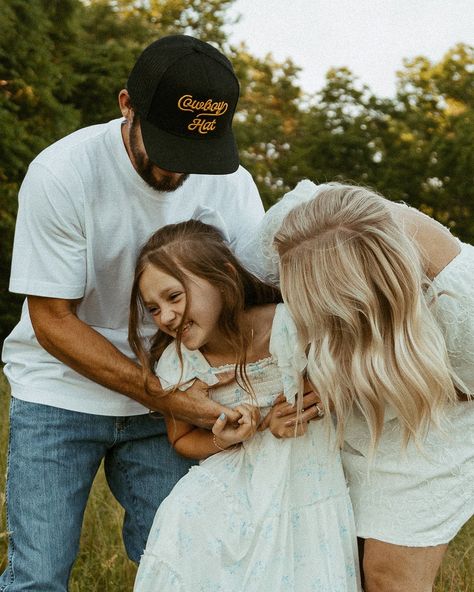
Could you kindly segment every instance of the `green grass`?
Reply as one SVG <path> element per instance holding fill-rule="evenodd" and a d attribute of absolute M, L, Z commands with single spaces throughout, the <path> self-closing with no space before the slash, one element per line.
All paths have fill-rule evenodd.
<path fill-rule="evenodd" d="M 128 560 L 122 544 L 121 535 L 122 510 L 109 491 L 106 485 L 102 468 L 96 478 L 86 512 L 81 540 L 80 552 L 72 573 L 70 592 L 131 592 L 136 569 L 133 563 Z M 451 544 L 442 565 L 434 592 L 472 592 L 474 588 L 474 518 L 469 521 Z M 4 481 L 8 435 L 7 421 L 8 411 L 8 390 L 4 377 L 0 376 L 0 494 L 1 501 L 0 516 L 0 572 L 5 568 L 7 542 L 5 522 L 4 491 Z"/>

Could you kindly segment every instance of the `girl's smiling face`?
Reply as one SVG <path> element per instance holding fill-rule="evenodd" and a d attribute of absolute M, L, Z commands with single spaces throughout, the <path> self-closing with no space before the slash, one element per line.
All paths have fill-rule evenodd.
<path fill-rule="evenodd" d="M 218 322 L 222 309 L 222 300 L 220 290 L 205 280 L 184 270 L 187 280 L 186 287 L 176 278 L 149 263 L 145 268 L 139 281 L 139 289 L 145 306 L 152 316 L 155 323 L 161 331 L 175 338 L 178 330 L 183 322 L 181 341 L 190 350 L 201 349 L 209 351 L 214 349 L 214 345 L 218 348 L 221 337 L 218 327 Z M 186 303 L 189 309 L 186 312 Z"/>

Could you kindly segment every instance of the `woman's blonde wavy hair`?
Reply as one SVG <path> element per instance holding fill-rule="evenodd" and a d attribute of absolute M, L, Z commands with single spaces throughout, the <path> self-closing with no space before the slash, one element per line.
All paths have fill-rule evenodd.
<path fill-rule="evenodd" d="M 417 247 L 394 220 L 384 198 L 365 188 L 335 184 L 320 191 L 315 198 L 293 209 L 286 217 L 274 240 L 280 259 L 280 273 L 281 291 L 303 339 L 308 343 L 308 376 L 321 398 L 326 410 L 333 409 L 337 419 L 337 442 L 342 447 L 345 427 L 355 405 L 366 419 L 370 433 L 372 452 L 376 449 L 383 427 L 385 409 L 389 406 L 395 411 L 402 427 L 404 446 L 411 438 L 420 443 L 432 422 L 439 424 L 443 408 L 447 403 L 457 400 L 443 336 L 425 301 L 423 291 L 428 286 Z"/>

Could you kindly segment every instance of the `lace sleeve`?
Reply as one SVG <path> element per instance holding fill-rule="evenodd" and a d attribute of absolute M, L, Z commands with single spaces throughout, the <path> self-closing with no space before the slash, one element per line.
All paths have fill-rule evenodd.
<path fill-rule="evenodd" d="M 303 180 L 291 191 L 286 194 L 273 206 L 269 209 L 249 240 L 240 253 L 242 260 L 246 261 L 246 267 L 255 275 L 261 279 L 274 285 L 279 285 L 279 262 L 278 255 L 273 246 L 273 239 L 287 213 L 296 206 L 313 198 L 326 185 L 317 185 L 308 180 Z"/>
<path fill-rule="evenodd" d="M 444 335 L 451 364 L 454 371 L 459 380 L 458 387 L 463 392 L 474 394 L 474 246 L 463 243 L 461 247 L 461 251 L 438 275 L 433 281 L 433 288 L 439 295 L 433 307 L 433 313 Z"/>
<path fill-rule="evenodd" d="M 288 402 L 294 403 L 307 365 L 307 360 L 303 345 L 298 335 L 296 327 L 292 318 L 288 310 L 284 304 L 279 304 L 277 307 L 273 324 L 269 348 L 271 354 L 276 361 L 280 371 L 284 394 Z"/>

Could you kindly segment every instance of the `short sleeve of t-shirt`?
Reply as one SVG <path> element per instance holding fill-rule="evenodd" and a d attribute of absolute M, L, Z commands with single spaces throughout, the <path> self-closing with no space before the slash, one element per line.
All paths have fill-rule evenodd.
<path fill-rule="evenodd" d="M 81 218 L 81 187 L 78 182 L 76 201 L 75 203 L 66 187 L 41 163 L 32 163 L 24 180 L 19 195 L 19 208 L 15 233 L 10 284 L 10 291 L 22 294 L 71 299 L 81 298 L 84 294 L 86 275 L 86 245 Z M 73 179 L 74 174 L 72 170 L 69 177 Z"/>
<path fill-rule="evenodd" d="M 228 175 L 196 175 L 193 180 L 193 190 L 198 199 L 194 201 L 194 211 L 190 211 L 187 217 L 198 219 L 219 229 L 228 243 L 230 248 L 245 266 L 249 266 L 253 258 L 253 253 L 243 254 L 242 248 L 254 234 L 264 214 L 264 208 L 257 188 L 249 172 L 240 166 L 235 173 Z"/>
<path fill-rule="evenodd" d="M 243 247 L 248 241 L 253 234 L 264 215 L 264 208 L 257 188 L 249 172 L 241 167 L 239 169 L 238 183 L 235 190 L 235 197 L 231 200 L 226 212 L 228 218 L 232 220 L 235 228 L 233 236 L 230 237 L 230 247 L 239 258 L 246 264 L 249 263 L 243 253 Z"/>

